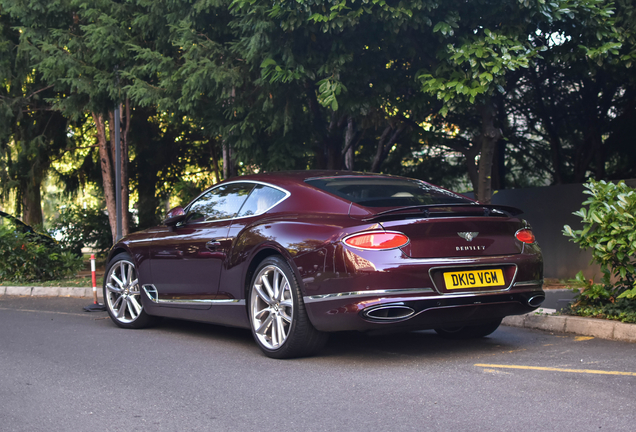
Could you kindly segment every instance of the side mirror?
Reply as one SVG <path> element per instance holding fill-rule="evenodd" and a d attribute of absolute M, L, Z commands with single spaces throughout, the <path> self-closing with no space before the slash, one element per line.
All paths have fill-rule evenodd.
<path fill-rule="evenodd" d="M 165 220 L 162 222 L 167 226 L 174 226 L 178 223 L 184 220 L 186 216 L 184 209 L 180 205 L 170 210 L 167 215 Z"/>

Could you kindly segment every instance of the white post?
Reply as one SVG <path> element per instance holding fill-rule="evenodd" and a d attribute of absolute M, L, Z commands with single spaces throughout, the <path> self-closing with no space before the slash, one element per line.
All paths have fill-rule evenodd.
<path fill-rule="evenodd" d="M 93 294 L 94 304 L 98 304 L 97 292 L 96 283 L 96 270 L 95 255 L 91 253 L 91 266 L 92 282 Z"/>

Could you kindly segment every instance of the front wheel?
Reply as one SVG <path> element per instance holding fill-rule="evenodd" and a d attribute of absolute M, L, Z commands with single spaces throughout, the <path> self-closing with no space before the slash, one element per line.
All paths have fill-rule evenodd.
<path fill-rule="evenodd" d="M 155 323 L 158 318 L 148 315 L 143 309 L 141 299 L 141 295 L 136 268 L 130 256 L 126 253 L 122 253 L 115 256 L 108 264 L 104 279 L 103 294 L 108 313 L 115 324 L 123 328 L 143 328 Z"/>
<path fill-rule="evenodd" d="M 289 266 L 282 257 L 275 256 L 264 259 L 256 270 L 249 289 L 249 315 L 251 328 L 253 336 L 260 348 L 268 357 L 281 359 L 306 356 L 314 354 L 322 348 L 326 342 L 327 335 L 316 330 L 308 319 L 301 293 L 296 279 Z"/>
<path fill-rule="evenodd" d="M 441 336 L 448 339 L 471 339 L 484 337 L 494 332 L 498 328 L 501 323 L 502 319 L 500 318 L 483 324 L 475 325 L 463 326 L 455 328 L 439 328 L 434 330 Z"/>

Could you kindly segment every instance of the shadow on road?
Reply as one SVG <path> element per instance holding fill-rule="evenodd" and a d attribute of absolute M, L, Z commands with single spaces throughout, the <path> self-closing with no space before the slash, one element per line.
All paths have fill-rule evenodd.
<path fill-rule="evenodd" d="M 389 359 L 404 356 L 426 358 L 433 358 L 477 355 L 481 356 L 520 349 L 526 347 L 528 341 L 525 337 L 523 341 L 511 336 L 510 329 L 503 327 L 488 337 L 471 340 L 449 340 L 441 338 L 432 330 L 384 335 L 371 335 L 355 332 L 332 333 L 326 346 L 315 358 L 332 359 L 364 359 L 368 361 Z M 202 343 L 229 343 L 249 349 L 253 347 L 254 352 L 258 352 L 250 330 L 225 327 L 216 325 L 170 319 L 166 319 L 154 329 L 159 332 L 177 333 L 182 337 L 191 337 L 200 338 Z"/>
<path fill-rule="evenodd" d="M 384 335 L 374 335 L 356 332 L 332 333 L 327 344 L 319 354 L 312 357 L 313 361 L 345 360 L 356 361 L 364 360 L 368 365 L 376 361 L 398 360 L 408 358 L 431 359 L 448 359 L 460 357 L 484 357 L 499 353 L 529 348 L 541 344 L 545 337 L 539 332 L 523 331 L 502 326 L 490 336 L 480 339 L 459 341 L 447 340 L 440 337 L 432 330 Z M 217 346 L 234 351 L 243 352 L 247 355 L 262 356 L 249 330 L 167 318 L 154 328 L 135 331 L 129 334 L 133 339 L 146 333 L 145 340 L 149 337 L 157 343 L 172 344 L 176 335 L 178 340 L 213 349 Z M 100 332 L 131 331 L 117 328 L 111 321 L 106 312 L 82 312 L 82 308 L 90 302 L 85 299 L 0 296 L 0 308 L 4 308 L 29 312 L 63 313 L 89 318 L 84 322 L 100 327 Z"/>

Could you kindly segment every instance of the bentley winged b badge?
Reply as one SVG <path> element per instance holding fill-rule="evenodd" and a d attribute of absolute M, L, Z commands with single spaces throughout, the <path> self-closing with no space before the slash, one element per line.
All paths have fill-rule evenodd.
<path fill-rule="evenodd" d="M 478 236 L 479 232 L 458 232 L 457 234 L 461 237 L 470 242 L 471 241 Z"/>

